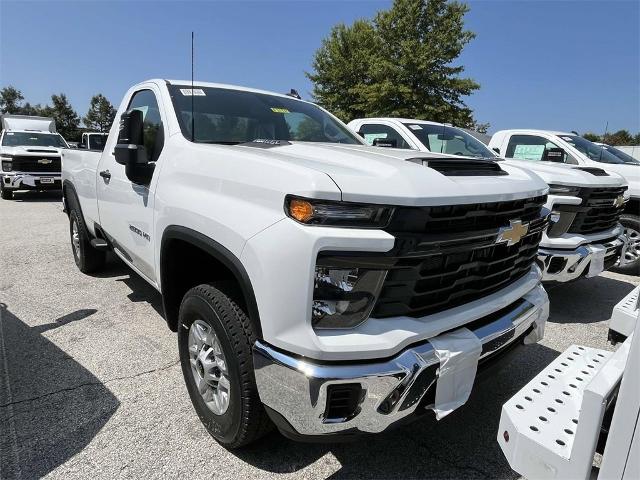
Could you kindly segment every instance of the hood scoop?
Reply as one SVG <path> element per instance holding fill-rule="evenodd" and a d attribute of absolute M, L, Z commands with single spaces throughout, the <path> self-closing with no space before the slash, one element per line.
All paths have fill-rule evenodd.
<path fill-rule="evenodd" d="M 42 149 L 26 149 L 24 150 L 28 152 L 39 153 L 58 153 L 58 151 L 49 149 L 48 150 Z"/>
<path fill-rule="evenodd" d="M 437 158 L 433 159 L 425 158 L 413 158 L 408 161 L 426 166 L 437 171 L 446 176 L 493 176 L 508 175 L 508 173 L 502 169 L 498 163 L 492 160 L 472 159 L 463 158 L 459 159 L 449 158 Z"/>
<path fill-rule="evenodd" d="M 607 172 L 605 170 L 595 167 L 575 167 L 575 169 L 587 172 L 595 176 L 609 176 Z"/>

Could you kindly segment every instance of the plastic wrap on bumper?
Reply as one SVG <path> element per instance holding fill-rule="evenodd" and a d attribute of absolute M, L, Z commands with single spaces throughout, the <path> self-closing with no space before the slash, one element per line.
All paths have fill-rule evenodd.
<path fill-rule="evenodd" d="M 427 392 L 437 388 L 437 373 L 440 361 L 432 343 L 427 341 L 408 347 L 390 359 L 362 362 L 318 363 L 277 350 L 262 342 L 256 342 L 254 349 L 255 374 L 261 401 L 285 419 L 294 434 L 316 436 L 346 433 L 377 433 L 415 413 L 434 406 L 432 401 L 425 404 Z M 487 317 L 486 323 L 481 319 L 468 327 L 482 343 L 480 361 L 501 351 L 516 342 L 531 343 L 540 339 L 544 333 L 544 325 L 548 316 L 548 297 L 539 284 L 519 302 Z M 334 409 L 333 404 L 336 390 L 342 395 L 350 389 L 353 398 L 338 397 L 338 401 L 352 403 L 350 408 Z"/>

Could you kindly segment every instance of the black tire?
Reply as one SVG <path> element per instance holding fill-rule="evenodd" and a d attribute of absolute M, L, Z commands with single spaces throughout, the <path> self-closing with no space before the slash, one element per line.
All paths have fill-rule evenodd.
<path fill-rule="evenodd" d="M 273 426 L 259 398 L 253 368 L 252 346 L 256 339 L 251 323 L 245 312 L 228 296 L 213 285 L 203 284 L 189 290 L 183 298 L 179 312 L 178 342 L 181 365 L 187 389 L 193 405 L 202 423 L 213 438 L 226 448 L 231 449 L 245 446 L 257 440 L 271 430 Z M 221 414 L 215 414 L 207 405 L 203 397 L 198 390 L 190 360 L 189 347 L 190 328 L 196 320 L 205 322 L 215 334 L 224 355 L 230 387 L 228 408 Z"/>
<path fill-rule="evenodd" d="M 635 246 L 628 245 L 628 248 L 633 248 L 636 253 L 640 255 L 640 216 L 632 214 L 625 213 L 621 216 L 620 221 L 628 235 L 632 235 L 634 244 Z M 613 270 L 628 275 L 640 275 L 640 257 L 639 255 L 634 262 L 620 266 L 616 266 Z M 629 258 L 629 253 L 627 259 Z"/>
<path fill-rule="evenodd" d="M 104 267 L 106 256 L 106 252 L 95 249 L 90 242 L 91 238 L 88 232 L 81 214 L 74 203 L 70 210 L 69 217 L 69 223 L 71 246 L 75 262 L 79 270 L 86 274 L 98 271 Z M 74 234 L 78 236 L 74 242 Z"/>
<path fill-rule="evenodd" d="M 9 189 L 4 188 L 2 181 L 2 179 L 0 179 L 0 197 L 5 200 L 9 200 L 13 199 L 13 191 Z"/>

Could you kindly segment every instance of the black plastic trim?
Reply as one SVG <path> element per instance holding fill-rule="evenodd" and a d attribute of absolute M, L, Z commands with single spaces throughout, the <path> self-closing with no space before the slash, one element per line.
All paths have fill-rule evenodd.
<path fill-rule="evenodd" d="M 221 244 L 201 233 L 186 227 L 175 225 L 170 225 L 164 230 L 161 242 L 160 259 L 160 274 L 163 305 L 168 325 L 174 330 L 177 325 L 177 317 L 168 307 L 166 303 L 165 287 L 166 283 L 163 275 L 166 260 L 164 254 L 167 241 L 175 239 L 189 243 L 199 248 L 220 262 L 231 271 L 240 286 L 248 311 L 247 313 L 254 326 L 258 338 L 262 339 L 262 331 L 256 299 L 250 279 L 242 263 L 234 254 Z"/>

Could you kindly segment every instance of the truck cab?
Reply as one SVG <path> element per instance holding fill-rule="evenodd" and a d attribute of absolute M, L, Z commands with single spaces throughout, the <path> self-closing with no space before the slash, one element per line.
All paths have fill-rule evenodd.
<path fill-rule="evenodd" d="M 2 129 L 0 136 L 0 156 L 2 167 L 0 174 L 0 195 L 2 199 L 8 200 L 13 198 L 13 193 L 18 190 L 61 190 L 61 151 L 69 147 L 64 138 L 56 132 L 55 122 L 52 118 L 16 115 L 2 115 Z"/>
<path fill-rule="evenodd" d="M 78 144 L 77 148 L 82 149 L 98 151 L 102 151 L 104 149 L 105 145 L 108 135 L 107 133 L 93 132 L 82 132 L 81 140 Z"/>
<path fill-rule="evenodd" d="M 628 156 L 624 157 L 611 151 L 605 146 L 591 142 L 573 133 L 527 129 L 496 131 L 488 145 L 501 156 L 511 159 L 539 161 L 550 153 L 555 156 L 552 161 L 573 165 L 579 168 L 590 169 L 594 168 L 621 175 L 627 181 L 629 198 L 619 220 L 624 228 L 627 243 L 622 259 L 616 268 L 623 273 L 640 275 L 640 162 Z"/>
<path fill-rule="evenodd" d="M 543 237 L 538 254 L 538 260 L 543 270 L 543 281 L 548 282 L 568 282 L 584 277 L 592 277 L 620 262 L 626 240 L 619 222 L 628 195 L 626 182 L 617 173 L 608 173 L 599 168 L 582 168 L 550 160 L 549 154 L 559 153 L 551 150 L 536 162 L 526 162 L 514 159 L 505 160 L 508 164 L 533 171 L 548 183 L 550 190 L 546 206 L 552 213 L 550 226 Z M 452 160 L 461 156 L 492 160 L 498 159 L 496 152 L 491 150 L 482 142 L 465 130 L 448 125 L 421 120 L 389 118 L 370 118 L 351 121 L 348 125 L 361 135 L 367 143 L 394 147 L 422 151 L 438 152 L 449 155 Z"/>

